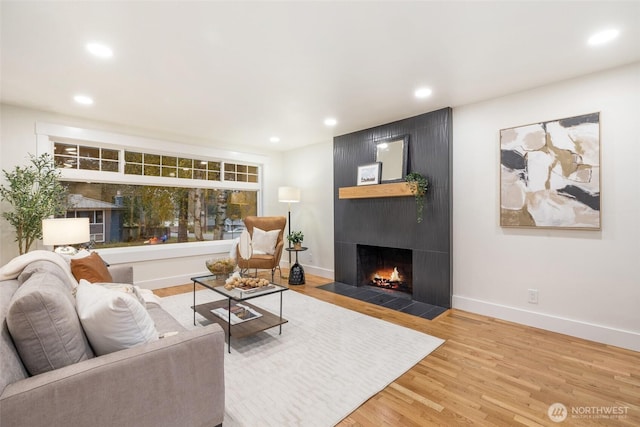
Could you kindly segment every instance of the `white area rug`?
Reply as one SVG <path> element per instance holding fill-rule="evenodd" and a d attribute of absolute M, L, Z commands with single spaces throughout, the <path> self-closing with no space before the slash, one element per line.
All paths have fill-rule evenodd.
<path fill-rule="evenodd" d="M 443 343 L 441 339 L 349 310 L 291 291 L 285 291 L 283 295 L 283 317 L 290 321 L 282 326 L 282 334 L 278 335 L 277 327 L 250 337 L 232 340 L 231 354 L 225 353 L 226 408 L 224 426 L 276 426 L 280 427 L 297 426 L 333 426 L 413 366 Z M 163 307 L 188 328 L 193 328 L 192 293 L 163 298 Z M 249 301 L 255 305 L 278 314 L 279 295 L 271 295 Z M 200 304 L 222 298 L 211 290 L 197 291 L 196 303 Z M 197 314 L 195 319 L 202 324 L 211 323 Z"/>

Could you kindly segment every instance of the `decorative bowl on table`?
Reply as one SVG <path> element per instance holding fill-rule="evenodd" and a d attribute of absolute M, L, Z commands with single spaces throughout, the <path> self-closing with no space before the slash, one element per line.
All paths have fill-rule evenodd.
<path fill-rule="evenodd" d="M 220 275 L 229 275 L 234 271 L 235 267 L 235 263 L 232 259 L 228 258 L 223 258 L 221 259 L 214 259 L 205 261 L 205 265 L 212 274 L 217 276 Z"/>

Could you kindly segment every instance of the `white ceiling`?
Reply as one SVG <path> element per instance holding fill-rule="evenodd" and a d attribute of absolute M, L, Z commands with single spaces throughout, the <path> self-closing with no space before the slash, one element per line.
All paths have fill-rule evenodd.
<path fill-rule="evenodd" d="M 39 2 L 1 1 L 1 102 L 184 137 L 180 141 L 230 147 L 248 146 L 256 150 L 284 150 L 328 140 L 332 137 L 445 107 L 462 105 L 532 88 L 640 60 L 640 2 L 557 2 L 553 1 L 517 2 L 327 2 L 244 2 L 184 1 Z M 612 44 L 596 48 L 587 46 L 586 40 L 593 32 L 615 26 L 622 32 Z M 111 59 L 101 60 L 89 55 L 83 46 L 91 40 L 109 44 L 115 52 Z M 90 94 L 96 102 L 91 106 L 76 105 L 71 98 L 78 93 Z M 432 87 L 434 95 L 421 101 L 412 96 L 418 86 Z M 325 127 L 323 120 L 330 115 L 339 121 L 334 128 Z M 268 142 L 274 134 L 280 137 L 280 143 Z"/>

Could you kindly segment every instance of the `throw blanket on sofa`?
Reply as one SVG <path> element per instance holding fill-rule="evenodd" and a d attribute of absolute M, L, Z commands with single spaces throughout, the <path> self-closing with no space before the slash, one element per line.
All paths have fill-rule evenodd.
<path fill-rule="evenodd" d="M 77 287 L 78 283 L 72 273 L 69 265 L 63 257 L 54 252 L 42 250 L 36 250 L 16 257 L 0 269 L 0 281 L 13 279 L 17 278 L 27 265 L 33 262 L 43 260 L 52 262 L 59 266 L 67 275 L 73 287 Z"/>

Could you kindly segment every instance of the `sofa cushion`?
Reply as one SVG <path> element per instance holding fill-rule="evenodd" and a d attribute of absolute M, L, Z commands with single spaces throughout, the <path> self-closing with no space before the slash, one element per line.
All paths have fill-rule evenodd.
<path fill-rule="evenodd" d="M 94 357 L 76 313 L 70 283 L 61 280 L 58 276 L 43 272 L 35 272 L 18 288 L 12 297 L 7 316 L 7 326 L 23 363 L 32 376 L 79 362 Z"/>
<path fill-rule="evenodd" d="M 0 283 L 0 385 L 0 396 L 7 385 L 28 377 L 28 373 L 19 357 L 18 353 L 8 330 L 6 319 L 12 296 L 19 287 L 20 282 L 16 280 L 5 280 Z"/>
<path fill-rule="evenodd" d="M 274 254 L 277 241 L 280 230 L 274 230 L 266 231 L 261 229 L 257 227 L 253 227 L 252 238 L 253 253 L 260 254 L 267 254 L 272 255 Z"/>
<path fill-rule="evenodd" d="M 75 278 L 79 281 L 84 279 L 92 283 L 101 282 L 113 282 L 112 277 L 106 265 L 100 256 L 95 251 L 88 256 L 80 258 L 72 258 L 70 262 L 72 272 Z"/>
<path fill-rule="evenodd" d="M 93 349 L 97 355 L 102 355 L 131 347 L 158 339 L 158 333 L 151 318 L 146 309 L 136 298 L 130 294 L 89 283 L 83 279 L 77 288 L 76 299 L 76 308 L 85 332 Z"/>

